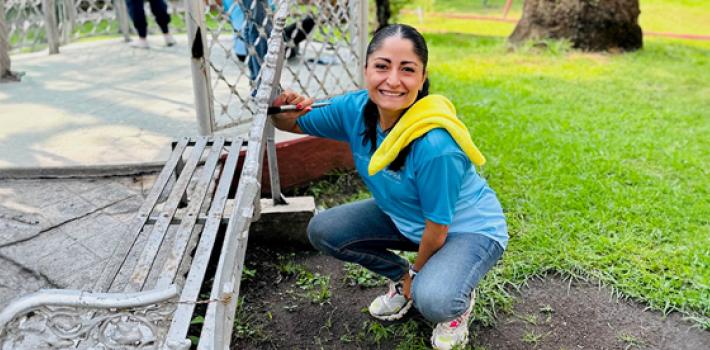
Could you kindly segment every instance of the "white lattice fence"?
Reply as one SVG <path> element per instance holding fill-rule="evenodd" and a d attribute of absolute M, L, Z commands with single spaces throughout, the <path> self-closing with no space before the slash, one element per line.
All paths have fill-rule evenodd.
<path fill-rule="evenodd" d="M 7 51 L 12 53 L 37 51 L 50 46 L 63 44 L 83 38 L 99 36 L 114 36 L 122 33 L 126 38 L 134 31 L 127 13 L 125 0 L 4 0 L 4 16 L 0 20 L 6 29 Z M 171 0 L 167 1 L 172 20 L 171 25 L 171 31 L 184 31 L 185 15 L 183 0 Z M 149 30 L 153 33 L 159 31 L 149 15 Z M 44 8 L 53 8 L 55 11 L 45 12 Z M 151 13 L 146 2 L 146 14 Z"/>
<path fill-rule="evenodd" d="M 286 62 L 283 68 L 281 84 L 284 89 L 292 89 L 318 99 L 328 97 L 359 88 L 362 84 L 363 59 L 367 37 L 367 2 L 352 0 L 318 0 L 306 1 L 284 0 L 287 5 L 289 13 L 284 34 L 286 45 Z M 207 91 L 196 92 L 210 101 L 202 103 L 206 109 L 198 112 L 202 132 L 206 134 L 219 130 L 247 124 L 251 121 L 255 112 L 255 105 L 252 99 L 259 82 L 259 69 L 266 51 L 265 45 L 272 25 L 273 4 L 266 0 L 210 0 L 203 9 L 204 17 L 202 21 L 206 37 L 206 55 L 209 68 Z M 196 13 L 195 18 L 201 15 Z"/>
<path fill-rule="evenodd" d="M 45 27 L 45 18 L 42 9 L 42 0 L 4 0 L 4 16 L 3 20 L 6 30 L 6 36 L 8 44 L 8 50 L 23 50 L 32 51 L 46 47 L 47 41 Z"/>

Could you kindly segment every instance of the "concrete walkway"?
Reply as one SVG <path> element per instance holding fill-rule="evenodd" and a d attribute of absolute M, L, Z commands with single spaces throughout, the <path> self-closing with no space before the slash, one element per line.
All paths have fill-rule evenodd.
<path fill-rule="evenodd" d="M 0 85 L 0 113 L 4 127 L 0 129 L 0 169 L 22 168 L 103 165 L 150 162 L 164 159 L 168 154 L 170 141 L 176 137 L 197 134 L 194 112 L 189 60 L 184 44 L 169 48 L 161 47 L 157 41 L 151 50 L 133 49 L 119 39 L 101 42 L 77 44 L 62 47 L 59 55 L 48 56 L 45 52 L 13 56 L 13 71 L 26 72 L 20 83 L 7 83 Z"/>
<path fill-rule="evenodd" d="M 61 54 L 51 56 L 44 52 L 12 56 L 12 70 L 26 73 L 20 83 L 0 83 L 0 118 L 3 126 L 0 130 L 0 174 L 26 169 L 68 167 L 130 165 L 164 161 L 169 153 L 170 142 L 179 137 L 197 135 L 198 130 L 194 109 L 194 102 L 190 64 L 185 35 L 178 35 L 178 46 L 164 48 L 161 37 L 150 37 L 151 50 L 133 49 L 119 39 L 73 44 L 61 47 Z M 289 134 L 277 134 L 277 141 L 294 138 Z M 226 133 L 245 133 L 246 127 L 240 131 L 231 131 Z"/>
<path fill-rule="evenodd" d="M 0 309 L 13 298 L 44 288 L 61 288 L 78 289 L 89 288 L 101 272 L 113 249 L 126 232 L 128 223 L 142 203 L 154 180 L 154 175 L 133 177 L 117 177 L 96 179 L 6 180 L 0 181 L 0 267 Z"/>

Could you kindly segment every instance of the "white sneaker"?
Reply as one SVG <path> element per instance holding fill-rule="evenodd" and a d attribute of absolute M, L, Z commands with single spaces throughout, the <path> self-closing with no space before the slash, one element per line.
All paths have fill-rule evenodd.
<path fill-rule="evenodd" d="M 170 47 L 176 45 L 177 43 L 173 36 L 169 33 L 165 33 L 164 36 L 165 45 L 168 47 Z"/>
<path fill-rule="evenodd" d="M 458 346 L 463 347 L 468 343 L 469 331 L 468 323 L 475 301 L 475 290 L 472 291 L 470 304 L 468 309 L 465 313 L 450 321 L 438 323 L 434 330 L 431 339 L 433 349 L 442 350 L 448 350 Z"/>
<path fill-rule="evenodd" d="M 150 46 L 149 45 L 148 41 L 144 38 L 139 38 L 136 40 L 132 40 L 129 44 L 130 47 L 144 49 L 149 49 Z"/>
<path fill-rule="evenodd" d="M 381 320 L 388 321 L 398 320 L 404 316 L 412 306 L 412 300 L 408 300 L 401 292 L 402 287 L 401 282 L 395 283 L 390 281 L 389 286 L 389 291 L 385 294 L 378 296 L 370 305 L 368 309 L 371 316 Z"/>

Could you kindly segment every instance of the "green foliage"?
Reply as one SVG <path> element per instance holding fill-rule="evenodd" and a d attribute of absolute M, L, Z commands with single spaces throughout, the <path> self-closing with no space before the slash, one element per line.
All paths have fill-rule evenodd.
<path fill-rule="evenodd" d="M 276 268 L 280 275 L 279 280 L 294 276 L 296 277 L 296 285 L 306 293 L 298 295 L 304 297 L 313 303 L 323 304 L 329 301 L 331 296 L 330 287 L 330 276 L 324 276 L 319 273 L 314 273 L 308 270 L 306 266 L 295 262 L 295 253 L 284 255 L 278 255 Z M 295 309 L 298 305 L 292 305 L 285 307 L 291 311 Z"/>
<path fill-rule="evenodd" d="M 237 306 L 236 308 L 233 326 L 233 335 L 238 339 L 250 339 L 259 342 L 265 341 L 270 337 L 268 333 L 264 331 L 264 325 L 255 318 L 260 314 L 249 311 L 244 305 L 244 299 L 240 297 L 237 301 Z"/>
<path fill-rule="evenodd" d="M 366 333 L 373 339 L 375 343 L 379 345 L 382 341 L 390 338 L 394 333 L 393 329 L 385 326 L 378 322 L 371 322 L 367 328 Z"/>
<path fill-rule="evenodd" d="M 392 15 L 390 22 L 391 23 L 398 23 L 400 18 L 399 18 L 401 10 L 411 4 L 415 0 L 389 0 L 390 2 L 390 8 Z"/>
<path fill-rule="evenodd" d="M 257 270 L 255 269 L 249 268 L 245 266 L 244 267 L 242 273 L 242 278 L 241 276 L 242 281 L 248 281 L 253 279 L 256 275 Z"/>
<path fill-rule="evenodd" d="M 313 303 L 323 304 L 329 300 L 331 295 L 330 290 L 330 276 L 324 276 L 319 273 L 314 274 L 308 271 L 302 271 L 299 275 L 296 283 L 302 290 L 306 291 L 306 297 Z"/>
<path fill-rule="evenodd" d="M 540 340 L 542 340 L 543 336 L 543 335 L 539 334 L 534 331 L 525 331 L 521 340 L 525 343 L 532 345 L 537 345 Z"/>
<path fill-rule="evenodd" d="M 347 283 L 353 286 L 359 286 L 365 288 L 369 288 L 383 286 L 387 284 L 387 279 L 368 270 L 357 264 L 351 263 L 345 263 L 344 269 L 346 273 L 343 279 Z"/>
<path fill-rule="evenodd" d="M 621 333 L 616 336 L 618 340 L 624 343 L 624 350 L 629 350 L 635 348 L 640 348 L 643 344 L 638 338 L 632 335 L 625 333 Z"/>
<path fill-rule="evenodd" d="M 290 276 L 297 275 L 306 270 L 305 266 L 302 265 L 295 262 L 295 253 L 291 253 L 287 255 L 278 255 L 277 259 L 276 268 L 279 273 L 281 278 Z"/>

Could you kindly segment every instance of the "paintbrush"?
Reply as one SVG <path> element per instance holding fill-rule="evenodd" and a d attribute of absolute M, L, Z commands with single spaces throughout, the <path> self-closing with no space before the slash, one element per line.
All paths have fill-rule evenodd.
<path fill-rule="evenodd" d="M 270 106 L 267 111 L 267 114 L 270 115 L 281 113 L 284 112 L 297 111 L 300 109 L 295 105 L 284 105 L 280 106 Z M 329 105 L 330 103 L 329 101 L 326 101 L 322 102 L 316 102 L 309 106 L 312 108 L 317 108 Z"/>

